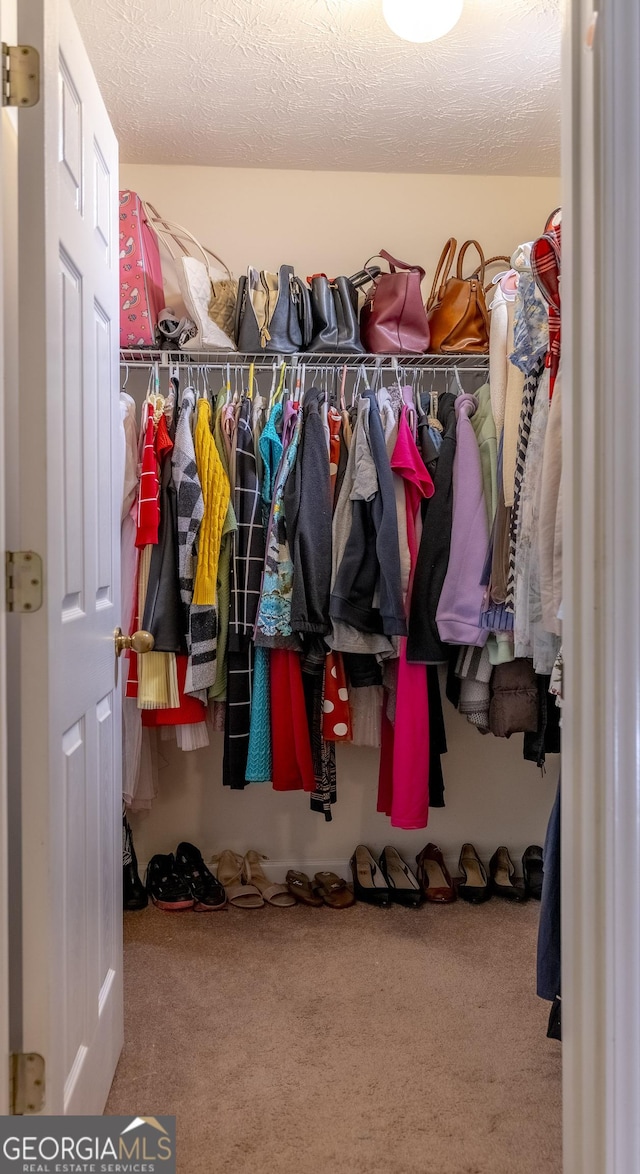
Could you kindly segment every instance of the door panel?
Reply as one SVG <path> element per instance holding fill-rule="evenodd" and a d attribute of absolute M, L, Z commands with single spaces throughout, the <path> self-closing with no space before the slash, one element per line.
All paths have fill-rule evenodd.
<path fill-rule="evenodd" d="M 23 769 L 24 1047 L 44 1054 L 47 1062 L 47 1113 L 102 1112 L 122 1043 L 121 844 L 121 747 L 120 698 L 114 690 L 114 629 L 120 622 L 120 433 L 118 374 L 117 144 L 67 0 L 23 0 L 20 6 L 20 39 L 38 47 L 42 60 L 42 102 L 20 124 L 19 152 L 21 270 L 30 275 L 20 288 L 21 406 L 20 482 L 24 496 L 23 542 L 44 555 L 46 598 L 42 612 L 22 619 L 21 644 Z"/>

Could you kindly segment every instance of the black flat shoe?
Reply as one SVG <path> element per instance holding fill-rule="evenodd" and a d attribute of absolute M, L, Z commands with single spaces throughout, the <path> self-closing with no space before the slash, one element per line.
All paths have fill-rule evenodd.
<path fill-rule="evenodd" d="M 131 829 L 125 814 L 123 817 L 123 911 L 136 911 L 146 908 L 148 903 L 148 895 L 139 875 L 137 859 L 133 843 Z"/>
<path fill-rule="evenodd" d="M 493 893 L 512 901 L 523 902 L 527 900 L 527 895 L 524 888 L 515 884 L 515 867 L 505 846 L 500 846 L 492 857 L 490 863 L 491 886 Z"/>
<path fill-rule="evenodd" d="M 458 886 L 458 894 L 464 901 L 475 904 L 483 903 L 490 899 L 492 894 L 487 873 L 473 845 L 468 842 L 462 846 L 459 861 L 459 870 L 463 878 L 463 883 Z"/>
<path fill-rule="evenodd" d="M 184 879 L 194 900 L 193 911 L 215 911 L 225 908 L 227 901 L 224 887 L 208 869 L 198 848 L 187 842 L 181 842 L 176 850 L 175 861 L 176 872 Z"/>
<path fill-rule="evenodd" d="M 194 899 L 191 893 L 190 888 L 183 876 L 176 872 L 175 861 L 173 854 L 156 854 L 150 860 L 147 868 L 146 885 L 149 896 L 153 903 L 159 908 L 166 911 L 172 911 L 191 910 L 194 905 Z"/>
<path fill-rule="evenodd" d="M 391 901 L 415 909 L 423 903 L 423 896 L 417 878 L 395 848 L 388 846 L 383 849 L 379 862 L 380 868 L 387 882 Z"/>
<path fill-rule="evenodd" d="M 390 891 L 385 877 L 366 846 L 358 845 L 350 862 L 353 878 L 353 887 L 355 896 L 358 900 L 380 906 L 389 906 L 391 899 Z"/>
<path fill-rule="evenodd" d="M 537 845 L 531 845 L 526 849 L 522 859 L 524 886 L 528 896 L 536 900 L 541 900 L 543 880 L 543 849 Z"/>

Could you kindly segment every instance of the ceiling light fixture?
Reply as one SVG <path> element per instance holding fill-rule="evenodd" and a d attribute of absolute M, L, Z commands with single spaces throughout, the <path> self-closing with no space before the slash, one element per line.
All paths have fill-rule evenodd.
<path fill-rule="evenodd" d="M 383 0 L 382 7 L 384 17 L 391 30 L 401 39 L 416 43 L 430 42 L 443 37 L 456 25 L 462 13 L 464 0 Z"/>

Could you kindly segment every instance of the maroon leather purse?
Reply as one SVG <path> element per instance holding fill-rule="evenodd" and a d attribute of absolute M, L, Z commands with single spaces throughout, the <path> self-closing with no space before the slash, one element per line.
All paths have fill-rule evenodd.
<path fill-rule="evenodd" d="M 381 250 L 379 255 L 389 263 L 390 272 L 381 274 L 374 279 L 362 309 L 360 319 L 360 331 L 362 343 L 369 353 L 387 354 L 408 353 L 424 353 L 429 350 L 430 330 L 421 290 L 421 284 L 426 272 L 420 267 L 407 264 L 394 258 L 386 250 Z"/>

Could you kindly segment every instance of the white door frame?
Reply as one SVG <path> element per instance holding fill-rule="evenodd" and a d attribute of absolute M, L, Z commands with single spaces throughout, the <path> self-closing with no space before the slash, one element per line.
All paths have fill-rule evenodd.
<path fill-rule="evenodd" d="M 563 398 L 563 491 L 565 510 L 564 646 L 566 666 L 562 781 L 563 897 L 564 1174 L 626 1174 L 638 1169 L 640 1150 L 640 690 L 640 420 L 638 259 L 640 247 L 640 8 L 627 0 L 609 0 L 599 14 L 592 51 L 586 46 L 594 2 L 565 0 L 563 112 L 563 363 L 570 394 Z"/>
<path fill-rule="evenodd" d="M 8 839 L 7 733 L 6 672 L 6 611 L 4 591 L 0 600 L 0 1115 L 9 1114 L 9 970 L 8 961 L 9 939 L 8 913 L 9 907 L 9 875 L 7 855 Z M 4 229 L 5 201 L 3 184 L 0 188 L 0 355 L 2 359 L 0 363 L 0 455 L 3 471 L 0 477 L 0 554 L 4 561 L 5 539 L 5 410 L 5 329 L 4 314 L 5 302 Z M 6 128 L 5 112 L 1 111 L 2 125 L 0 129 L 0 159 L 4 155 Z M 2 7 L 0 6 L 0 40 L 9 33 L 5 33 Z"/>
<path fill-rule="evenodd" d="M 20 832 L 20 795 L 15 783 L 20 757 L 19 739 L 10 736 L 20 718 L 16 703 L 17 683 L 13 666 L 19 617 L 6 614 L 4 592 L 0 601 L 0 1071 L 0 1114 L 9 1113 L 9 1052 L 21 1050 L 20 875 L 20 853 L 17 844 Z M 0 350 L 1 359 L 0 426 L 0 557 L 4 563 L 4 549 L 19 549 L 19 495 L 17 491 L 17 456 L 15 438 L 17 433 L 18 329 L 17 285 L 18 277 L 17 214 L 17 150 L 19 119 L 19 109 L 6 107 L 1 112 L 0 164 L 2 179 L 0 198 Z M 0 0 L 2 39 L 11 45 L 17 42 L 17 0 Z"/>

